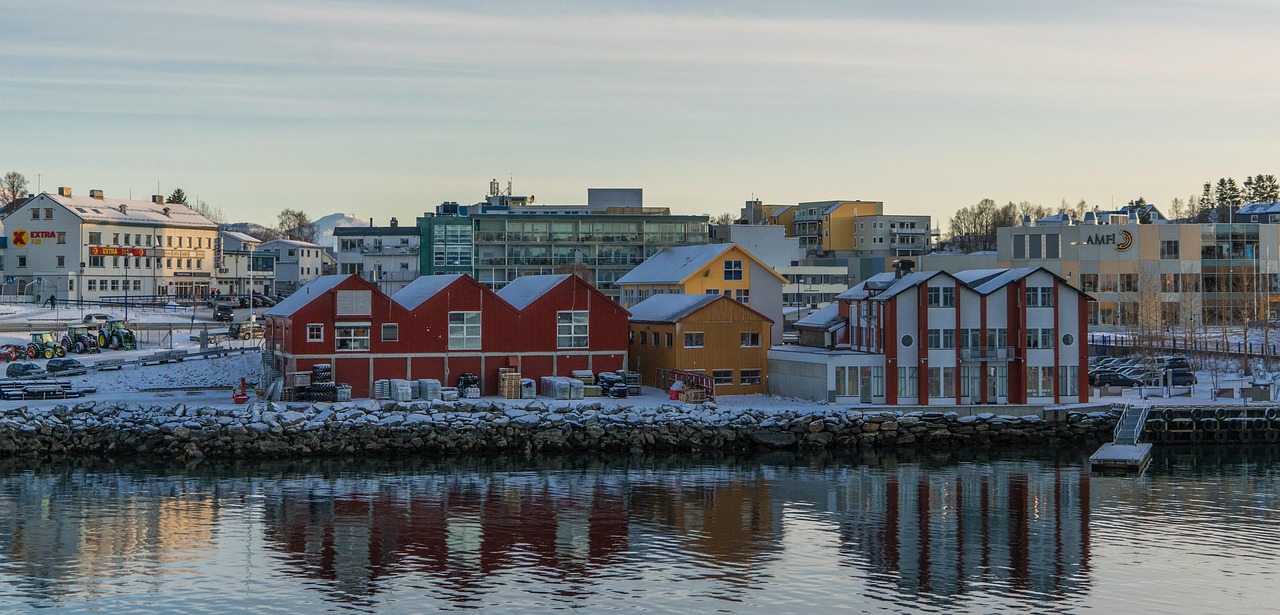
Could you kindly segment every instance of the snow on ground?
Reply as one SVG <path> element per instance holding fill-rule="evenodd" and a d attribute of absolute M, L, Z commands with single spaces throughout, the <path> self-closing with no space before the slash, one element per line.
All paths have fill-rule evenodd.
<path fill-rule="evenodd" d="M 63 330 L 66 325 L 82 323 L 84 316 L 90 314 L 106 314 L 112 318 L 123 319 L 125 310 L 121 307 L 63 308 L 52 309 L 28 304 L 0 304 L 0 323 L 11 325 L 16 324 L 28 324 L 32 330 L 48 329 Z M 163 308 L 129 308 L 128 320 L 135 323 L 150 324 L 189 324 L 193 322 L 193 312 L 196 308 L 173 305 Z M 201 312 L 195 312 L 200 316 L 207 316 L 210 312 L 206 309 Z M 202 321 L 196 319 L 197 325 Z"/>

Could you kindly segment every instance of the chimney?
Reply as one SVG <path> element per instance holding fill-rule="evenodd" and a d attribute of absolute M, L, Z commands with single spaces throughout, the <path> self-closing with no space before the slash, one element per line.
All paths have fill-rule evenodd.
<path fill-rule="evenodd" d="M 895 278 L 901 278 L 910 273 L 911 273 L 915 265 L 914 261 L 910 259 L 899 259 L 894 262 L 896 273 Z"/>
<path fill-rule="evenodd" d="M 398 227 L 398 221 L 396 217 L 391 217 L 390 220 L 390 226 L 393 228 Z"/>
<path fill-rule="evenodd" d="M 170 216 L 171 208 L 167 206 L 162 209 L 162 212 L 165 217 L 169 217 Z"/>
<path fill-rule="evenodd" d="M 90 197 L 95 199 L 102 200 L 104 199 L 104 195 L 102 190 L 95 189 L 91 189 L 89 192 Z"/>
<path fill-rule="evenodd" d="M 152 202 L 155 204 L 164 204 L 164 195 L 152 195 Z"/>
<path fill-rule="evenodd" d="M 123 214 L 127 214 L 127 205 L 123 203 L 122 202 L 119 206 L 119 211 Z M 102 197 L 98 197 L 96 198 L 100 198 Z"/>
<path fill-rule="evenodd" d="M 59 196 L 66 197 L 72 197 L 72 187 L 59 187 L 58 192 Z"/>

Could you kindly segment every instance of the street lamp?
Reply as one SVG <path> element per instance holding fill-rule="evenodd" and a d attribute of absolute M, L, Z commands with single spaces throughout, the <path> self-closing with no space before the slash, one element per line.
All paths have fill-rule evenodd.
<path fill-rule="evenodd" d="M 129 294 L 129 271 L 130 251 L 126 249 L 124 261 L 125 278 L 124 293 L 124 320 L 128 322 Z"/>

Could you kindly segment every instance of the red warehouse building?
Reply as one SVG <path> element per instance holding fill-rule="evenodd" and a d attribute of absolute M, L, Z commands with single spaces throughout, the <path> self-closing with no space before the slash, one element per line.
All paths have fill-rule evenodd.
<path fill-rule="evenodd" d="M 497 395 L 499 388 L 498 369 L 513 366 L 526 378 L 568 374 L 573 370 L 613 371 L 625 366 L 628 312 L 575 275 L 531 276 L 511 282 L 503 297 L 466 275 L 422 276 L 391 297 L 371 283 L 353 276 L 322 276 L 265 313 L 269 363 L 276 374 L 307 371 L 316 363 L 331 363 L 335 381 L 351 384 L 353 397 L 369 397 L 374 380 L 434 378 L 453 386 L 463 373 L 478 374 L 484 395 Z"/>

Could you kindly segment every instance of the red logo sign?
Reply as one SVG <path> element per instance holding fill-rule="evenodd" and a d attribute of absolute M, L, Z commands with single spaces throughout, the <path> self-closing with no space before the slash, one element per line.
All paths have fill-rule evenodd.
<path fill-rule="evenodd" d="M 14 246 L 17 247 L 25 247 L 28 242 L 26 231 L 22 229 L 14 230 L 12 238 Z"/>

